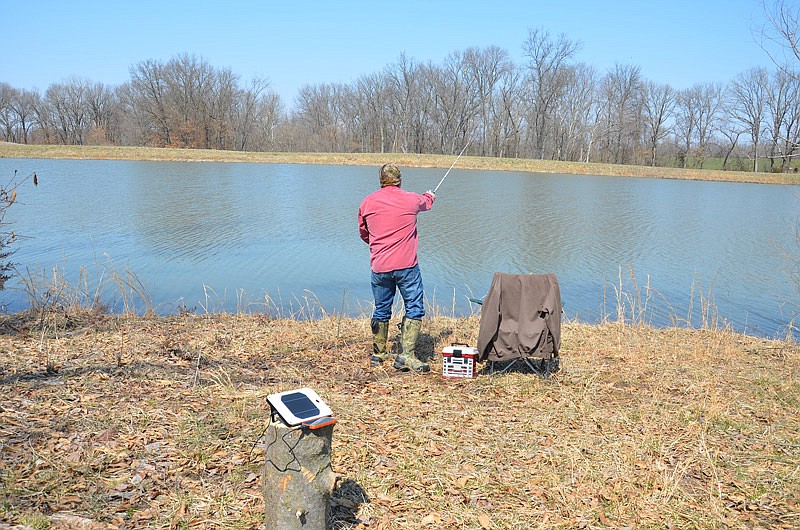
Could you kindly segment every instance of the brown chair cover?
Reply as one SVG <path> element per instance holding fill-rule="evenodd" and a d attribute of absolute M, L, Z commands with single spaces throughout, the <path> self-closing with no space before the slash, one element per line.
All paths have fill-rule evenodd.
<path fill-rule="evenodd" d="M 495 273 L 487 295 L 483 300 L 478 340 L 479 361 L 507 361 L 530 358 L 543 359 L 552 359 L 558 356 L 561 340 L 561 318 L 562 308 L 559 284 L 554 274 L 515 274 Z"/>

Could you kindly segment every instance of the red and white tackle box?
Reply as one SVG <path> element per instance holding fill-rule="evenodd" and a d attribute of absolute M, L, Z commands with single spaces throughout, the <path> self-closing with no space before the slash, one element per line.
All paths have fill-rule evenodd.
<path fill-rule="evenodd" d="M 454 343 L 450 346 L 444 347 L 442 351 L 442 378 L 476 378 L 476 364 L 478 357 L 478 349 L 467 345 Z"/>

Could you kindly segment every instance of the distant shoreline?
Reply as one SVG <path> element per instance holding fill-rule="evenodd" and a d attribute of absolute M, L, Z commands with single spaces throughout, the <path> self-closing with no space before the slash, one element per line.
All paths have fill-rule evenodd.
<path fill-rule="evenodd" d="M 226 162 L 347 165 L 379 165 L 391 161 L 401 166 L 449 168 L 456 156 L 400 153 L 318 153 L 250 152 L 195 149 L 99 146 L 28 145 L 0 142 L 0 158 L 28 158 L 106 160 L 132 160 L 198 162 Z M 607 176 L 748 183 L 800 185 L 800 173 L 774 173 L 688 169 L 594 163 L 566 162 L 544 160 L 466 156 L 460 158 L 456 167 L 462 169 Z"/>

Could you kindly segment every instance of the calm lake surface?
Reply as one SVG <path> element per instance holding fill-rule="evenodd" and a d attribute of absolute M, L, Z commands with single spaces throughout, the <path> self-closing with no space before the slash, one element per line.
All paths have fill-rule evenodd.
<path fill-rule="evenodd" d="M 459 170 L 454 168 L 441 188 L 432 211 L 419 214 L 420 260 L 430 312 L 450 315 L 479 314 L 480 306 L 468 300 L 485 296 L 494 272 L 557 274 L 566 318 L 589 322 L 615 317 L 619 300 L 629 310 L 647 309 L 641 320 L 660 326 L 690 320 L 696 326 L 704 321 L 703 307 L 738 330 L 764 336 L 782 336 L 798 313 L 798 291 L 786 273 L 791 264 L 780 249 L 800 254 L 795 238 L 800 212 L 800 188 L 788 186 Z M 20 271 L 59 271 L 76 284 L 82 272 L 91 287 L 104 284 L 111 270 L 131 272 L 144 285 L 159 313 L 222 311 L 269 312 L 278 316 L 317 316 L 322 312 L 353 315 L 371 314 L 368 249 L 358 236 L 356 216 L 361 199 L 378 187 L 378 167 L 265 164 L 0 159 L 0 176 L 7 182 L 36 172 L 40 184 L 24 183 L 5 219 L 20 236 L 13 259 Z M 404 168 L 404 188 L 420 192 L 436 186 L 444 171 Z M 7 312 L 27 308 L 28 300 L 18 281 L 10 283 L 0 297 Z M 117 310 L 125 300 L 115 286 L 103 287 L 103 299 Z"/>

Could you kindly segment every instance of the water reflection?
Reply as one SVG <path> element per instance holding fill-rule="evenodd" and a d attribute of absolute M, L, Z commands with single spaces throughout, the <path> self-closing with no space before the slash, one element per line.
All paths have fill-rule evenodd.
<path fill-rule="evenodd" d="M 433 210 L 420 214 L 420 257 L 429 303 L 461 314 L 479 310 L 467 298 L 483 296 L 495 271 L 518 273 L 554 272 L 559 277 L 567 316 L 592 322 L 614 313 L 620 284 L 628 294 L 652 286 L 648 308 L 655 324 L 698 317 L 699 294 L 712 299 L 722 317 L 742 329 L 767 335 L 778 333 L 796 314 L 797 293 L 783 272 L 786 263 L 775 247 L 793 248 L 799 197 L 794 187 L 502 172 L 480 172 L 454 169 L 440 190 Z M 135 272 L 145 284 L 164 313 L 179 305 L 206 307 L 209 288 L 217 299 L 216 309 L 239 310 L 242 298 L 300 303 L 309 295 L 329 311 L 364 312 L 371 302 L 367 248 L 358 237 L 355 214 L 362 198 L 377 188 L 377 167 L 360 167 L 252 164 L 28 160 L 2 159 L 0 174 L 38 172 L 40 187 L 21 191 L 20 202 L 9 213 L 15 232 L 29 236 L 14 257 L 21 268 L 59 264 L 72 272 L 105 256 Z M 443 171 L 405 168 L 404 187 L 420 192 L 437 185 Z M 26 301 L 11 290 L 1 294 L 11 309 Z"/>
<path fill-rule="evenodd" d="M 189 163 L 185 166 L 169 165 L 165 166 L 144 163 L 132 165 L 129 184 L 128 203 L 133 214 L 133 234 L 140 239 L 140 248 L 147 249 L 156 258 L 167 261 L 189 261 L 198 265 L 215 254 L 229 252 L 244 243 L 244 209 L 234 180 L 230 174 L 229 166 L 223 165 L 210 166 L 199 163 Z"/>

